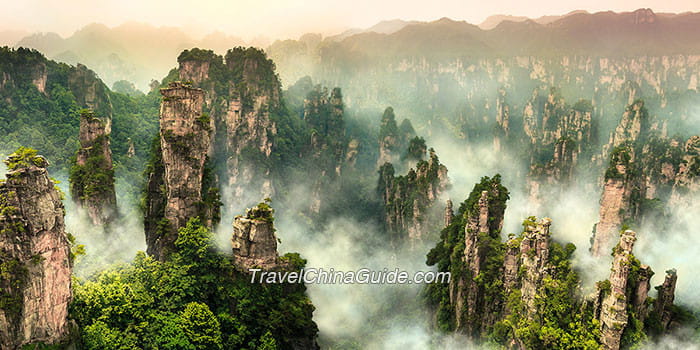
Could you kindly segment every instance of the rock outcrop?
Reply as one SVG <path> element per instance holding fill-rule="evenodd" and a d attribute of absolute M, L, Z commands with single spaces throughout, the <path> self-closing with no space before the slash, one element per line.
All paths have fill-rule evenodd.
<path fill-rule="evenodd" d="M 498 314 L 499 305 L 486 303 L 483 283 L 479 283 L 475 278 L 481 275 L 486 268 L 486 258 L 490 248 L 486 242 L 499 234 L 502 227 L 505 207 L 504 203 L 499 203 L 505 189 L 497 182 L 490 182 L 487 188 L 480 192 L 478 199 L 474 204 L 470 205 L 466 214 L 466 225 L 464 229 L 464 248 L 461 261 L 457 262 L 466 268 L 465 273 L 454 277 L 450 284 L 450 299 L 455 301 L 456 328 L 474 336 L 479 336 L 484 330 L 495 322 L 494 314 Z M 475 199 L 473 191 L 470 199 Z"/>
<path fill-rule="evenodd" d="M 571 260 L 576 247 L 572 244 L 562 245 L 551 237 L 552 220 L 529 217 L 523 223 L 523 232 L 519 235 L 510 234 L 506 242 L 501 241 L 501 231 L 508 192 L 500 183 L 500 176 L 492 178 L 485 177 L 474 189 L 441 233 L 441 241 L 427 255 L 427 265 L 437 265 L 440 271 L 451 271 L 450 284 L 434 283 L 427 288 L 429 304 L 435 307 L 435 319 L 439 328 L 468 335 L 477 341 L 488 339 L 511 349 L 559 348 L 571 343 L 614 350 L 629 346 L 650 334 L 663 334 L 680 325 L 678 307 L 673 305 L 676 278 L 674 270 L 668 271 L 665 283 L 657 288 L 658 296 L 656 300 L 649 296 L 650 283 L 653 272 L 649 266 L 642 265 L 632 252 L 637 234 L 628 230 L 621 234 L 619 243 L 613 250 L 613 262 L 609 279 L 596 284 L 596 293 L 590 298 L 580 297 L 581 282 Z"/>
<path fill-rule="evenodd" d="M 234 219 L 232 240 L 233 258 L 234 264 L 239 268 L 245 270 L 252 268 L 261 268 L 267 270 L 271 269 L 279 265 L 279 260 L 277 250 L 277 238 L 275 234 L 276 231 L 273 224 L 273 211 L 267 203 L 260 203 L 257 207 L 246 209 L 246 216 L 238 216 Z"/>
<path fill-rule="evenodd" d="M 675 269 L 668 270 L 663 284 L 656 287 L 657 293 L 657 299 L 651 298 L 648 293 L 650 289 L 650 280 L 654 273 L 649 266 L 641 264 L 632 252 L 634 244 L 637 239 L 635 231 L 627 230 L 620 234 L 619 242 L 613 250 L 613 261 L 609 279 L 598 283 L 594 298 L 593 311 L 594 318 L 600 322 L 601 331 L 600 342 L 605 350 L 616 350 L 627 347 L 631 343 L 624 343 L 626 333 L 652 332 L 651 334 L 665 334 L 673 329 L 678 323 L 677 314 L 673 304 L 677 277 Z"/>
<path fill-rule="evenodd" d="M 672 308 L 675 297 L 675 291 L 677 279 L 677 273 L 675 269 L 667 270 L 663 284 L 656 287 L 658 294 L 653 306 L 653 309 L 659 322 L 660 330 L 667 331 L 672 328 L 672 323 L 674 320 L 674 313 Z"/>
<path fill-rule="evenodd" d="M 636 100 L 626 110 L 610 140 L 610 161 L 604 176 L 604 186 L 600 204 L 600 218 L 594 229 L 594 235 L 592 241 L 592 252 L 596 255 L 605 254 L 611 246 L 610 239 L 624 225 L 653 224 L 658 230 L 664 230 L 665 210 L 667 205 L 673 206 L 688 198 L 687 194 L 697 189 L 694 179 L 698 172 L 698 150 L 700 150 L 700 137 L 691 137 L 683 148 L 678 140 L 666 138 L 658 129 L 658 125 L 650 118 L 642 100 Z"/>
<path fill-rule="evenodd" d="M 85 209 L 93 225 L 99 226 L 111 223 L 117 217 L 116 195 L 114 185 L 114 174 L 110 144 L 110 128 L 111 122 L 108 117 L 99 117 L 90 110 L 82 110 L 80 118 L 80 148 L 77 153 L 75 163 L 71 169 L 70 176 L 70 190 L 73 201 L 80 207 Z"/>
<path fill-rule="evenodd" d="M 378 142 L 379 140 L 379 154 L 377 162 L 377 169 L 386 163 L 398 164 L 402 159 L 403 153 L 407 148 L 410 140 L 415 137 L 415 132 L 409 119 L 404 119 L 399 127 L 396 121 L 394 111 L 392 107 L 387 107 L 383 113 L 381 121 Z"/>
<path fill-rule="evenodd" d="M 541 204 L 542 198 L 560 194 L 572 181 L 576 167 L 582 154 L 590 151 L 592 138 L 592 122 L 593 104 L 587 100 L 581 100 L 569 107 L 556 89 L 551 89 L 545 101 L 539 103 L 539 94 L 536 89 L 532 98 L 525 107 L 523 114 L 525 135 L 530 142 L 531 153 L 530 170 L 528 175 L 530 199 L 533 204 Z M 541 104 L 540 108 L 536 107 Z"/>
<path fill-rule="evenodd" d="M 179 82 L 175 82 L 160 91 L 163 96 L 160 114 L 160 145 L 155 163 L 152 168 L 149 179 L 146 214 L 146 235 L 149 254 L 162 261 L 173 251 L 178 229 L 185 226 L 188 220 L 198 216 L 206 226 L 211 227 L 217 223 L 219 206 L 217 195 L 211 178 L 207 178 L 207 161 L 211 143 L 212 120 L 202 111 L 204 100 L 204 91 Z"/>
<path fill-rule="evenodd" d="M 594 228 L 591 251 L 596 256 L 607 253 L 612 246 L 611 240 L 621 228 L 624 223 L 631 223 L 639 218 L 641 204 L 641 199 L 646 197 L 646 189 L 653 186 L 649 181 L 653 176 L 650 172 L 651 167 L 643 165 L 651 163 L 658 163 L 648 146 L 644 147 L 645 140 L 649 139 L 650 127 L 650 118 L 642 100 L 636 100 L 627 107 L 610 139 L 610 144 L 604 148 L 604 153 L 610 152 L 609 163 L 604 176 L 604 186 L 600 204 L 599 221 Z"/>
<path fill-rule="evenodd" d="M 449 184 L 446 167 L 440 163 L 436 153 L 431 148 L 429 161 L 422 160 L 418 162 L 415 169 L 411 168 L 406 175 L 395 177 L 393 164 L 385 163 L 379 170 L 380 176 L 378 186 L 378 192 L 381 196 L 384 204 L 384 211 L 385 227 L 391 234 L 394 241 L 408 240 L 414 243 L 421 240 L 433 228 L 442 225 L 429 217 L 430 208 L 447 188 Z"/>
<path fill-rule="evenodd" d="M 536 299 L 543 280 L 549 272 L 549 253 L 550 235 L 549 231 L 551 224 L 551 220 L 546 218 L 537 223 L 533 218 L 525 222 L 525 230 L 520 245 L 519 253 L 520 259 L 520 268 L 524 273 L 520 280 L 521 296 L 528 318 L 532 319 L 537 315 Z"/>
<path fill-rule="evenodd" d="M 621 119 L 613 134 L 613 142 L 612 147 L 616 147 L 627 141 L 631 140 L 635 142 L 647 132 L 649 128 L 649 118 L 647 109 L 644 106 L 644 100 L 636 100 L 629 106 L 623 114 Z"/>
<path fill-rule="evenodd" d="M 278 129 L 272 119 L 272 113 L 278 113 L 281 108 L 281 86 L 274 70 L 274 65 L 261 50 L 250 48 L 235 48 L 228 51 L 224 57 L 215 54 L 211 51 L 196 49 L 186 50 L 178 57 L 179 67 L 178 71 L 180 80 L 191 83 L 207 92 L 202 111 L 213 120 L 211 136 L 217 146 L 212 148 L 211 155 L 218 168 L 217 175 L 230 186 L 231 196 L 248 199 L 252 198 L 271 197 L 275 192 L 269 164 L 274 146 L 274 139 Z"/>
<path fill-rule="evenodd" d="M 387 107 L 382 116 L 379 135 L 378 139 L 379 143 L 379 154 L 377 162 L 377 167 L 379 167 L 386 163 L 395 163 L 398 159 L 396 151 L 404 148 L 399 146 L 398 126 L 396 122 L 394 112 L 392 107 Z"/>
<path fill-rule="evenodd" d="M 635 190 L 639 190 L 635 183 L 637 179 L 630 173 L 631 169 L 634 165 L 634 150 L 627 144 L 616 147 L 611 156 L 610 166 L 605 176 L 605 183 L 600 203 L 599 222 L 595 225 L 593 234 L 591 251 L 596 257 L 607 253 L 612 246 L 611 239 L 620 229 L 624 221 L 632 217 L 631 210 L 631 199 Z"/>
<path fill-rule="evenodd" d="M 309 163 L 310 171 L 308 177 L 315 180 L 311 186 L 310 203 L 309 212 L 313 214 L 320 214 L 325 201 L 324 194 L 329 191 L 337 178 L 339 178 L 346 163 L 348 148 L 348 142 L 345 132 L 344 106 L 341 88 L 334 88 L 329 93 L 328 88 L 317 86 L 309 93 L 304 101 L 303 119 L 311 130 L 310 138 L 306 147 L 308 151 L 307 156 Z"/>
<path fill-rule="evenodd" d="M 70 73 L 68 77 L 68 85 L 73 93 L 79 106 L 87 108 L 93 111 L 96 115 L 100 116 L 105 124 L 104 126 L 108 133 L 111 132 L 112 108 L 112 103 L 109 94 L 109 90 L 105 84 L 97 77 L 96 73 L 81 64 L 78 64 Z"/>
<path fill-rule="evenodd" d="M 599 318 L 601 325 L 601 342 L 605 349 L 619 349 L 623 332 L 628 323 L 627 298 L 627 286 L 633 257 L 631 256 L 633 247 L 636 240 L 636 235 L 634 231 L 627 230 L 622 233 L 620 240 L 613 254 L 613 260 L 611 272 L 609 280 L 609 291 L 606 291 L 600 306 L 600 313 Z"/>
<path fill-rule="evenodd" d="M 32 344 L 58 345 L 69 341 L 71 327 L 68 318 L 68 306 L 71 300 L 71 273 L 70 246 L 64 226 L 64 209 L 59 192 L 50 178 L 46 169 L 48 162 L 33 150 L 21 149 L 6 160 L 9 170 L 6 181 L 0 182 L 0 274 L 0 348 L 5 349 L 19 349 Z"/>
<path fill-rule="evenodd" d="M 504 140 L 508 139 L 510 131 L 510 107 L 506 100 L 506 91 L 503 87 L 498 90 L 498 95 L 496 99 L 496 131 L 494 137 L 494 150 L 501 151 L 501 146 Z"/>
<path fill-rule="evenodd" d="M 453 209 L 453 205 L 452 201 L 448 199 L 446 202 L 445 212 L 444 217 L 444 225 L 445 227 L 449 226 L 452 222 L 454 215 Z"/>
<path fill-rule="evenodd" d="M 671 202 L 675 204 L 679 204 L 683 202 L 685 198 L 690 198 L 689 193 L 694 194 L 700 192 L 700 136 L 693 136 L 686 142 L 683 156 L 678 167 L 678 171 L 675 177 L 673 188 L 673 192 L 671 196 Z"/>

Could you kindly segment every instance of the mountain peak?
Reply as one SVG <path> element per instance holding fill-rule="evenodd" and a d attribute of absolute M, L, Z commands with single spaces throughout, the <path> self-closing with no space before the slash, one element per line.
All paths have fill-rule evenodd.
<path fill-rule="evenodd" d="M 655 23 L 656 21 L 656 14 L 649 8 L 642 8 L 644 9 L 639 9 L 634 11 L 633 14 L 635 16 L 634 23 L 636 24 Z"/>

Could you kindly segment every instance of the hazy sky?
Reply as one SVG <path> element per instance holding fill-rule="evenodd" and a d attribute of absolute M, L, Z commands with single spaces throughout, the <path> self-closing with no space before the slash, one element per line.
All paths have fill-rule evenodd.
<path fill-rule="evenodd" d="M 579 8 L 593 12 L 606 10 L 627 11 L 647 6 L 657 12 L 671 12 L 700 11 L 700 1 L 696 0 L 464 0 L 301 0 L 74 0 L 0 0 L 0 30 L 19 29 L 30 31 L 53 31 L 65 36 L 72 34 L 76 29 L 93 22 L 114 26 L 130 21 L 145 22 L 160 26 L 178 26 L 192 31 L 195 36 L 216 30 L 247 38 L 262 36 L 277 38 L 296 37 L 306 32 L 336 33 L 351 27 L 365 28 L 385 19 L 430 20 L 448 17 L 478 24 L 491 14 L 523 15 L 533 17 L 550 14 L 562 14 Z"/>

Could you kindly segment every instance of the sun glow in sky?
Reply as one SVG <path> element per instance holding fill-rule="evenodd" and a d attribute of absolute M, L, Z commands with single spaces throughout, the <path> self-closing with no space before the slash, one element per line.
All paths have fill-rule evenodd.
<path fill-rule="evenodd" d="M 87 24 L 95 22 L 113 26 L 132 21 L 147 23 L 158 26 L 181 27 L 196 36 L 218 31 L 248 39 L 259 36 L 274 38 L 295 38 L 306 32 L 318 32 L 326 34 L 335 34 L 349 28 L 367 28 L 382 20 L 397 19 L 428 21 L 446 17 L 478 24 L 492 14 L 504 14 L 534 17 L 563 14 L 579 9 L 594 12 L 611 10 L 619 12 L 649 7 L 656 12 L 700 12 L 700 1 L 696 0 L 532 0 L 523 1 L 503 0 L 343 0 L 120 0 L 0 0 L 0 30 L 16 30 L 54 32 L 67 36 Z"/>

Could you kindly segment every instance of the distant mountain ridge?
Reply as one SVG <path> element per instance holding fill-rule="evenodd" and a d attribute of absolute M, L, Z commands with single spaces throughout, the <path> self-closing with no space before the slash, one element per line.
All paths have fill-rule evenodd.
<path fill-rule="evenodd" d="M 349 29 L 337 35 L 331 36 L 329 38 L 336 41 L 339 41 L 354 35 L 364 33 L 368 33 L 391 34 L 396 32 L 402 29 L 407 26 L 421 23 L 423 22 L 418 21 L 407 21 L 399 19 L 392 20 L 388 20 L 382 21 L 378 23 L 373 26 L 366 29 L 361 29 L 357 28 Z"/>
<path fill-rule="evenodd" d="M 530 20 L 536 23 L 544 25 L 548 24 L 561 19 L 568 16 L 576 14 L 590 14 L 584 10 L 576 10 L 568 13 L 564 15 L 547 15 L 532 19 L 528 17 L 524 16 L 502 15 L 494 15 L 490 16 L 480 24 L 478 25 L 481 29 L 485 30 L 489 30 L 495 28 L 500 24 L 505 21 L 518 22 L 524 22 Z"/>
<path fill-rule="evenodd" d="M 632 12 L 615 13 L 610 11 L 590 14 L 586 12 L 575 11 L 558 18 L 551 17 L 520 21 L 504 20 L 488 31 L 467 22 L 444 18 L 431 22 L 408 24 L 396 32 L 389 34 L 366 32 L 349 36 L 338 43 L 336 48 L 370 57 L 420 56 L 424 57 L 495 56 L 567 54 L 601 56 L 693 54 L 700 53 L 700 13 L 668 14 L 656 14 L 650 9 L 640 9 Z"/>
<path fill-rule="evenodd" d="M 70 64 L 82 63 L 95 70 L 109 86 L 120 80 L 130 80 L 143 90 L 147 90 L 150 80 L 165 76 L 177 63 L 175 59 L 181 51 L 197 46 L 205 46 L 222 53 L 229 48 L 244 44 L 241 38 L 229 36 L 219 32 L 212 33 L 201 40 L 196 40 L 180 28 L 172 27 L 155 27 L 144 23 L 129 22 L 116 27 L 110 28 L 102 24 L 93 23 L 82 28 L 69 37 L 63 38 L 55 33 L 37 33 L 24 37 L 13 46 L 37 49 L 48 57 Z"/>
<path fill-rule="evenodd" d="M 322 48 L 325 55 L 350 55 L 353 60 L 404 57 L 438 58 L 515 56 L 570 55 L 611 56 L 693 54 L 700 53 L 700 13 L 655 13 L 650 9 L 640 9 L 632 12 L 606 12 L 590 13 L 579 10 L 559 16 L 545 16 L 534 19 L 501 15 L 492 16 L 478 26 L 466 22 L 444 18 L 430 22 L 407 21 L 399 19 L 383 21 L 367 29 L 351 29 L 337 35 L 323 38 L 320 34 L 307 34 L 296 40 L 277 41 L 266 49 L 275 60 L 303 55 L 308 58 L 316 57 Z M 194 47 L 208 48 L 220 53 L 232 47 L 246 44 L 243 39 L 220 32 L 215 32 L 198 41 L 178 27 L 157 27 L 133 22 L 110 28 L 101 24 L 90 24 L 66 39 L 54 33 L 37 33 L 26 36 L 13 45 L 37 49 L 50 58 L 70 64 L 82 63 L 93 69 L 108 86 L 119 80 L 131 81 L 144 91 L 149 89 L 150 80 L 164 76 L 176 65 L 175 58 L 182 50 Z M 5 32 L 1 37 L 7 43 L 12 42 L 23 33 Z M 300 65 L 307 63 L 297 60 Z"/>

